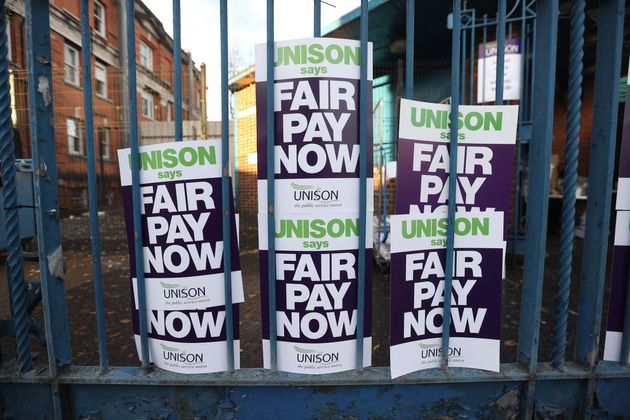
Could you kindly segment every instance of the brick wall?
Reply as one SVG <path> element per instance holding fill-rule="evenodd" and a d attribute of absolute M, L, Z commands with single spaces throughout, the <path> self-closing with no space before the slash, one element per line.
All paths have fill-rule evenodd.
<path fill-rule="evenodd" d="M 52 0 L 51 7 L 51 46 L 53 80 L 52 84 L 54 112 L 54 127 L 57 151 L 57 163 L 60 204 L 63 209 L 82 211 L 87 207 L 87 151 L 84 110 L 83 105 L 84 91 L 81 72 L 82 56 L 80 41 L 79 0 Z M 90 13 L 94 39 L 92 61 L 94 136 L 97 181 L 102 205 L 117 204 L 119 197 L 118 165 L 116 151 L 124 146 L 123 141 L 127 136 L 128 126 L 124 124 L 122 88 L 124 83 L 122 70 L 118 67 L 119 28 L 118 13 L 119 2 L 115 0 L 98 0 L 105 10 L 105 35 L 94 32 L 94 3 L 90 2 Z M 136 39 L 137 59 L 139 63 L 139 45 L 140 39 L 153 49 L 153 71 L 138 68 L 138 73 L 151 74 L 150 78 L 163 87 L 161 101 L 158 92 L 151 91 L 154 96 L 154 120 L 167 120 L 167 103 L 172 103 L 173 65 L 172 43 L 155 17 L 136 10 Z M 24 19 L 19 10 L 11 9 L 9 16 L 11 43 L 11 63 L 13 103 L 16 145 L 16 156 L 21 157 L 31 157 L 26 59 L 26 43 Z M 78 85 L 69 82 L 65 76 L 65 46 L 70 46 L 77 51 L 77 65 Z M 200 72 L 195 67 L 193 81 L 193 107 L 190 112 L 184 111 L 184 119 L 198 119 L 197 99 L 199 95 Z M 97 96 L 95 67 L 97 62 L 106 68 L 107 85 L 106 94 Z M 74 151 L 69 147 L 68 120 L 76 121 L 82 150 Z M 184 63 L 182 67 L 183 97 L 186 104 L 188 95 L 188 56 L 183 51 Z M 145 119 L 141 114 L 141 97 L 138 91 L 138 108 L 139 120 Z M 148 28 L 164 34 L 163 38 L 151 34 Z M 171 120 L 175 110 L 171 107 Z"/>
<path fill-rule="evenodd" d="M 239 212 L 246 214 L 254 214 L 258 212 L 257 203 L 257 165 L 255 157 L 257 150 L 256 121 L 255 94 L 255 84 L 252 84 L 236 92 L 238 115 L 237 125 L 238 131 L 238 164 L 239 186 L 239 201 L 238 206 Z"/>

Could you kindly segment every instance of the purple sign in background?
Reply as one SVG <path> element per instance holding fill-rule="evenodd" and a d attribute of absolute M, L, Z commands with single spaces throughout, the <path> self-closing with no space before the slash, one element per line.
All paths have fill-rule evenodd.
<path fill-rule="evenodd" d="M 497 55 L 497 41 L 488 42 L 484 45 L 483 43 L 478 45 L 478 54 L 480 58 L 491 57 Z M 520 40 L 517 38 L 505 39 L 505 46 L 504 50 L 505 54 L 518 54 L 520 50 Z"/>
<path fill-rule="evenodd" d="M 302 280 L 298 281 L 276 280 L 276 310 L 286 312 L 290 320 L 290 312 L 298 312 L 302 316 L 314 312 L 325 314 L 329 312 L 336 314 L 347 310 L 352 317 L 352 311 L 357 309 L 357 279 L 347 279 L 347 275 L 343 275 L 340 280 L 328 281 L 320 281 Z M 343 299 L 343 309 L 330 310 L 319 307 L 313 310 L 306 310 L 306 302 L 296 304 L 296 308 L 288 311 L 286 297 L 286 284 L 291 283 L 299 283 L 305 285 L 311 290 L 317 285 L 324 285 L 328 283 L 333 283 L 339 288 L 343 282 L 352 282 Z M 263 339 L 269 339 L 269 305 L 268 282 L 268 254 L 266 250 L 260 250 L 261 290 L 261 307 L 262 317 Z M 371 337 L 372 293 L 372 268 L 371 249 L 365 249 L 365 294 L 364 337 Z M 323 337 L 316 339 L 311 339 L 302 335 L 298 338 L 294 338 L 287 334 L 285 337 L 278 336 L 278 341 L 309 343 L 324 343 L 347 340 L 356 338 L 356 334 L 333 337 L 330 327 Z M 284 254 L 293 254 L 297 255 L 296 262 L 303 255 L 311 255 L 318 273 L 321 273 L 320 252 L 299 252 L 277 251 L 275 255 Z M 354 271 L 358 275 L 358 250 L 353 250 L 343 251 L 330 251 L 325 253 L 329 254 L 350 253 L 355 256 Z M 289 276 L 285 275 L 285 278 L 293 278 Z"/>
<path fill-rule="evenodd" d="M 458 174 L 458 179 L 468 178 L 471 185 L 476 177 L 484 177 L 485 181 L 477 193 L 474 205 L 467 205 L 463 203 L 457 203 L 457 207 L 465 207 L 469 209 L 474 206 L 482 210 L 493 208 L 497 211 L 502 211 L 505 215 L 509 215 L 510 198 L 511 200 L 514 148 L 514 144 L 463 144 L 459 146 L 484 146 L 492 149 L 493 154 L 490 163 L 492 167 L 492 175 L 484 175 L 480 167 L 476 165 L 474 174 Z M 448 192 L 448 172 L 441 170 L 434 173 L 428 172 L 429 162 L 422 162 L 422 172 L 413 170 L 414 148 L 414 143 L 437 145 L 446 145 L 450 151 L 448 143 L 404 139 L 400 139 L 397 168 L 398 174 L 396 192 L 396 214 L 408 214 L 411 206 L 416 205 L 420 206 L 420 211 L 424 211 L 424 205 L 429 204 L 434 208 L 441 205 L 447 205 L 447 202 L 441 203 L 437 202 L 439 195 L 432 195 L 430 201 L 426 203 L 420 203 L 421 183 L 422 177 L 428 175 L 437 175 L 442 181 Z M 464 192 L 458 184 L 464 198 Z"/>
<path fill-rule="evenodd" d="M 476 317 L 480 308 L 487 308 L 479 333 L 461 332 L 456 332 L 452 321 L 450 331 L 451 337 L 463 337 L 499 339 L 500 335 L 501 293 L 501 271 L 503 254 L 501 249 L 458 249 L 454 252 L 469 250 L 479 252 L 483 258 L 480 266 L 482 273 L 482 277 L 475 277 L 468 275 L 463 278 L 454 278 L 454 280 L 461 280 L 463 285 L 466 280 L 478 280 L 467 295 L 467 301 L 465 305 L 457 305 L 458 297 L 457 293 L 453 292 L 452 310 L 459 310 L 463 308 L 473 308 Z M 392 346 L 421 339 L 441 337 L 441 333 L 432 333 L 427 329 L 423 336 L 414 335 L 404 338 L 404 313 L 411 312 L 416 316 L 419 310 L 425 310 L 427 314 L 435 307 L 431 306 L 431 299 L 424 300 L 421 308 L 414 308 L 414 284 L 423 281 L 429 281 L 437 287 L 438 282 L 444 280 L 433 275 L 421 280 L 405 281 L 405 273 L 407 265 L 406 260 L 408 254 L 437 252 L 443 267 L 445 263 L 446 249 L 434 249 L 400 253 L 392 253 L 391 260 L 391 342 Z M 443 301 L 436 307 L 443 308 Z M 443 318 L 438 315 L 440 325 Z M 466 269 L 466 274 L 470 274 L 470 270 Z"/>
<path fill-rule="evenodd" d="M 332 110 L 328 108 L 317 110 L 312 110 L 305 106 L 300 107 L 296 110 L 291 110 L 291 100 L 282 101 L 281 110 L 274 113 L 275 141 L 275 146 L 281 146 L 286 153 L 291 145 L 297 146 L 298 153 L 304 147 L 311 144 L 326 146 L 333 145 L 336 155 L 341 148 L 348 148 L 349 156 L 352 156 L 352 145 L 359 145 L 359 130 L 358 126 L 359 112 L 359 81 L 352 79 L 328 79 L 331 81 L 342 81 L 352 84 L 355 90 L 353 97 L 355 110 L 347 110 L 345 101 L 340 102 L 340 109 Z M 300 114 L 306 117 L 307 124 L 312 121 L 313 113 L 320 113 L 333 114 L 337 120 L 342 113 L 350 113 L 349 119 L 344 127 L 341 142 L 323 141 L 321 137 L 316 137 L 311 141 L 304 142 L 304 133 L 298 134 L 293 134 L 293 140 L 290 144 L 283 141 L 284 132 L 283 125 L 284 114 Z M 267 178 L 267 126 L 261 122 L 266 121 L 267 109 L 267 82 L 257 82 L 256 87 L 257 140 L 258 179 L 263 180 Z M 342 172 L 333 172 L 329 160 L 323 169 L 315 174 L 306 172 L 298 165 L 297 172 L 291 174 L 281 166 L 281 172 L 275 174 L 276 179 L 332 178 L 359 178 L 358 158 L 355 170 L 347 172 L 345 164 Z M 323 78 L 304 78 L 300 79 L 283 80 L 282 82 L 294 82 L 294 90 L 299 81 L 307 81 L 312 88 L 314 96 L 319 104 L 319 93 L 317 89 L 319 82 L 327 79 Z M 372 168 L 372 121 L 371 117 L 368 121 L 367 134 L 367 169 Z M 307 158 L 308 163 L 313 166 L 316 162 L 316 152 L 309 152 Z M 372 82 L 368 81 L 368 104 L 372 104 Z M 330 124 L 326 121 L 326 126 L 331 134 Z"/>

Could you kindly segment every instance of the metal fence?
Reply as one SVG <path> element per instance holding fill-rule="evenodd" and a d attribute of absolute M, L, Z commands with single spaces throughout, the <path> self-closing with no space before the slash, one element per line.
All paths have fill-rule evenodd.
<path fill-rule="evenodd" d="M 61 224 L 73 228 L 60 214 L 54 130 L 49 8 L 47 0 L 25 0 L 31 145 L 33 154 L 39 281 L 27 287 L 18 227 L 10 106 L 4 6 L 0 12 L 0 153 L 8 245 L 7 265 L 11 316 L 0 323 L 2 335 L 14 337 L 16 360 L 4 360 L 0 370 L 0 414 L 7 417 L 82 418 L 155 417 L 161 418 L 358 417 L 463 416 L 467 417 L 628 416 L 630 409 L 626 394 L 630 386 L 630 369 L 618 363 L 600 361 L 599 348 L 608 251 L 624 10 L 624 0 L 601 0 L 599 4 L 592 147 L 590 157 L 589 190 L 585 238 L 579 288 L 574 360 L 565 360 L 568 308 L 572 279 L 573 233 L 579 123 L 585 0 L 572 0 L 571 27 L 570 104 L 567 149 L 567 186 L 565 190 L 557 300 L 554 310 L 553 351 L 551 361 L 539 362 L 541 335 L 543 284 L 547 247 L 547 216 L 556 70 L 559 0 L 522 1 L 519 17 L 507 12 L 506 0 L 499 0 L 496 22 L 461 9 L 461 0 L 453 0 L 451 82 L 451 168 L 457 167 L 457 110 L 460 103 L 472 100 L 472 67 L 466 79 L 465 59 L 474 57 L 474 35 L 478 28 L 496 27 L 498 59 L 496 103 L 502 103 L 503 57 L 506 28 L 510 33 L 513 19 L 520 20 L 522 51 L 530 50 L 536 59 L 531 61 L 531 91 L 521 108 L 520 139 L 528 138 L 529 172 L 525 232 L 514 231 L 523 237 L 524 267 L 522 278 L 516 362 L 502 364 L 500 373 L 451 368 L 447 364 L 449 330 L 445 329 L 442 338 L 442 368 L 413 374 L 391 381 L 387 367 L 366 368 L 340 374 L 309 376 L 283 373 L 276 370 L 275 282 L 269 282 L 271 369 L 249 368 L 234 371 L 231 305 L 226 305 L 226 332 L 230 370 L 224 373 L 186 376 L 153 369 L 149 362 L 143 259 L 137 257 L 141 351 L 141 366 L 111 366 L 104 292 L 102 242 L 117 238 L 101 237 L 97 171 L 92 96 L 89 0 L 81 0 L 81 14 L 89 218 L 82 220 L 89 234 L 98 358 L 98 366 L 73 365 L 69 321 L 72 309 L 67 306 Z M 229 207 L 229 129 L 227 0 L 220 0 L 224 250 L 230 250 Z M 133 156 L 138 154 L 138 135 L 134 1 L 126 1 L 127 45 L 129 85 L 129 138 Z M 373 105 L 367 103 L 367 67 L 362 65 L 360 87 L 360 226 L 366 227 L 366 129 Z M 414 8 L 423 4 L 407 0 L 405 97 L 413 98 L 414 64 Z M 357 355 L 363 355 L 364 261 L 359 260 Z M 367 63 L 368 10 L 384 2 L 361 0 L 360 17 L 361 63 Z M 181 66 L 175 66 L 175 140 L 183 140 Z M 136 256 L 142 253 L 138 170 L 132 169 Z M 269 226 L 274 226 L 274 150 L 271 142 L 267 148 Z M 38 331 L 31 317 L 40 290 L 44 345 L 31 342 L 30 333 Z M 180 0 L 173 0 L 175 63 L 181 62 Z M 267 56 L 273 56 L 274 28 L 274 1 L 267 0 Z M 267 138 L 273 137 L 273 76 L 267 90 Z M 232 300 L 230 252 L 224 253 L 226 303 Z M 446 273 L 444 324 L 449 325 L 452 273 Z M 269 228 L 269 278 L 275 278 L 274 229 Z M 320 37 L 320 0 L 314 0 L 314 35 Z M 448 232 L 447 269 L 452 268 L 453 229 Z M 630 325 L 625 326 L 623 353 L 626 357 L 630 348 Z M 448 220 L 455 218 L 455 203 L 449 199 Z M 33 348 L 45 350 L 46 356 L 34 361 Z M 456 177 L 450 175 L 449 196 L 454 197 Z M 267 60 L 267 74 L 274 74 L 273 60 Z M 363 227 L 359 243 L 366 241 Z"/>

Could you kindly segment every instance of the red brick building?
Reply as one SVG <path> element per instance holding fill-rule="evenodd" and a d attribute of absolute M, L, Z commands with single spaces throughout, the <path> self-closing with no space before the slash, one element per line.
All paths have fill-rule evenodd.
<path fill-rule="evenodd" d="M 116 0 L 96 0 L 91 2 L 93 103 L 95 148 L 101 205 L 106 206 L 117 202 L 118 169 L 116 150 L 128 145 L 128 97 L 126 59 L 126 33 L 125 2 Z M 79 0 L 50 0 L 51 47 L 53 76 L 54 125 L 57 148 L 57 158 L 61 207 L 80 211 L 86 208 L 87 204 L 85 124 L 83 104 L 82 57 Z M 173 121 L 174 115 L 173 40 L 166 33 L 161 22 L 141 1 L 135 0 L 135 22 L 136 38 L 138 115 L 141 126 L 161 121 Z M 26 61 L 26 41 L 23 0 L 6 3 L 10 49 L 13 116 L 18 157 L 31 157 L 29 126 Z M 183 120 L 200 121 L 201 75 L 189 53 L 182 53 Z"/>

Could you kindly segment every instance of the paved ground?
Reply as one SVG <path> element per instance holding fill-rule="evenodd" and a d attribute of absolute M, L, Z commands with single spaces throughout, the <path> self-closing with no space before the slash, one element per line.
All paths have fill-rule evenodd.
<path fill-rule="evenodd" d="M 103 281 L 109 343 L 110 365 L 138 365 L 138 360 L 133 342 L 131 325 L 128 256 L 123 219 L 120 210 L 106 213 L 101 219 Z M 67 272 L 65 280 L 74 363 L 78 365 L 94 365 L 98 363 L 98 353 L 91 269 L 90 246 L 87 217 L 76 217 L 63 220 L 63 247 L 67 265 Z M 241 308 L 241 367 L 261 367 L 260 300 L 258 274 L 258 258 L 255 217 L 241 217 L 241 257 L 246 301 Z M 501 362 L 513 362 L 516 358 L 521 289 L 522 259 L 509 256 L 507 262 L 507 277 L 503 283 L 502 331 Z M 389 366 L 388 336 L 389 324 L 389 278 L 375 266 L 373 297 L 373 364 L 377 366 Z M 540 361 L 548 361 L 551 356 L 551 338 L 552 334 L 556 270 L 558 253 L 558 234 L 552 231 L 549 236 L 547 266 L 544 286 L 541 330 Z M 575 276 L 572 289 L 569 319 L 567 358 L 573 358 L 573 339 L 575 327 L 579 276 Z M 0 256 L 0 316 L 8 316 L 8 306 L 6 289 L 6 269 L 4 265 L 4 257 Z M 7 360 L 15 357 L 13 340 L 4 337 L 1 341 L 3 358 Z M 38 279 L 38 262 L 26 261 L 25 271 L 27 279 Z M 34 338 L 33 345 L 38 360 L 45 361 L 46 357 L 45 347 Z M 579 272 L 582 260 L 581 256 L 582 240 L 576 240 L 576 257 L 575 272 Z M 35 317 L 42 321 L 41 307 L 35 311 Z"/>

